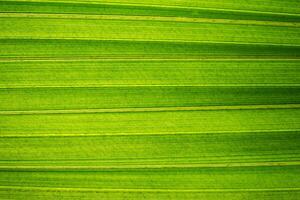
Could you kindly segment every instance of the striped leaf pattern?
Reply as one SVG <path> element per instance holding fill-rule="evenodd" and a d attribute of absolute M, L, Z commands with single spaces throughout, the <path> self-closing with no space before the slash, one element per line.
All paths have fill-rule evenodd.
<path fill-rule="evenodd" d="M 300 199 L 300 0 L 140 0 L 0 0 L 0 199 L 169 199 L 242 200 L 246 199 L 287 200 Z"/>

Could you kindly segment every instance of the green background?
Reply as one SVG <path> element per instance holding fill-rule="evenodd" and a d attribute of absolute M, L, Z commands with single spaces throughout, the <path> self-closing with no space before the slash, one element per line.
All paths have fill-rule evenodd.
<path fill-rule="evenodd" d="M 149 0 L 136 1 L 131 0 L 0 0 L 0 199 L 112 199 L 164 199 L 251 200 L 255 199 L 272 200 L 300 200 L 300 4 L 299 0 Z"/>

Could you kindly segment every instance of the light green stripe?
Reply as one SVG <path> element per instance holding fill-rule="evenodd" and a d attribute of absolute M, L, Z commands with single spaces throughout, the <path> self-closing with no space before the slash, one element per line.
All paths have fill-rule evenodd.
<path fill-rule="evenodd" d="M 48 14 L 26 13 L 0 13 L 0 18 L 39 18 L 62 19 L 73 19 L 96 20 L 118 20 L 141 21 L 157 21 L 174 22 L 197 23 L 201 23 L 224 24 L 228 24 L 249 25 L 272 26 L 295 27 L 300 28 L 300 23 L 294 22 L 277 22 L 267 21 L 245 20 L 241 20 L 221 19 L 199 18 L 175 17 L 150 16 L 143 16 L 109 15 L 94 15 L 72 14 Z"/>

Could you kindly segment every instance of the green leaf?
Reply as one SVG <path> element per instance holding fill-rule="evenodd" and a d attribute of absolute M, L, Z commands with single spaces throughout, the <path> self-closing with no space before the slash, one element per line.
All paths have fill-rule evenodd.
<path fill-rule="evenodd" d="M 246 199 L 287 200 L 300 198 L 300 6 L 299 0 L 264 0 L 260 1 L 228 0 L 201 1 L 197 0 L 144 0 L 140 1 L 126 0 L 17 0 L 0 0 L 0 199 L 207 199 L 242 200 Z"/>

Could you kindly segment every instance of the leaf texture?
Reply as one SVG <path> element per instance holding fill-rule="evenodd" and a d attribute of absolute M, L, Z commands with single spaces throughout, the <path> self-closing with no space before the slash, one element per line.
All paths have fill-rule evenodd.
<path fill-rule="evenodd" d="M 299 0 L 251 0 L 214 0 L 210 1 L 188 0 L 100 0 L 0 0 L 0 199 L 177 199 L 238 200 L 245 199 L 288 200 L 300 198 L 300 12 Z"/>

